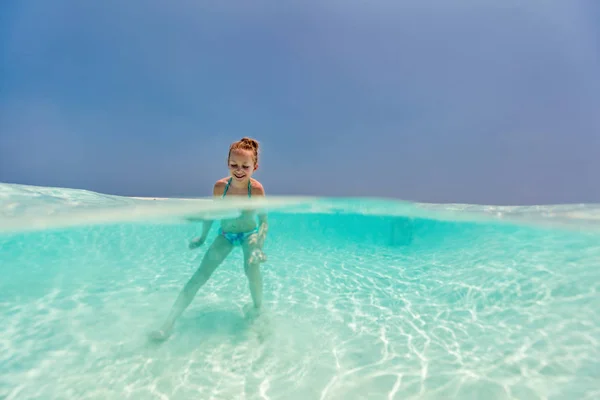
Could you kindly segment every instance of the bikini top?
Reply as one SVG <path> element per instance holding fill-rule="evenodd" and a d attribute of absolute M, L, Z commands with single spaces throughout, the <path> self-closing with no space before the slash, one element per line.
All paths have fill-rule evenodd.
<path fill-rule="evenodd" d="M 230 179 L 228 180 L 222 196 L 222 198 L 224 198 L 227 192 L 232 181 L 232 178 L 228 178 Z M 250 199 L 251 195 L 251 183 L 249 179 L 248 184 L 248 196 Z"/>

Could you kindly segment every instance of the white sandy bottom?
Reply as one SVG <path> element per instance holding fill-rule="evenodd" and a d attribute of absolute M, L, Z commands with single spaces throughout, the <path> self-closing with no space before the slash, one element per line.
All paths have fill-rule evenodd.
<path fill-rule="evenodd" d="M 600 397 L 600 322 L 598 261 L 600 248 L 592 242 L 566 234 L 535 237 L 527 231 L 495 236 L 475 235 L 473 240 L 443 234 L 443 243 L 417 242 L 406 248 L 355 243 L 317 234 L 313 237 L 278 232 L 276 222 L 266 250 L 270 261 L 264 265 L 265 315 L 253 322 L 245 319 L 241 309 L 250 299 L 239 248 L 217 271 L 176 325 L 175 334 L 160 346 L 147 341 L 147 334 L 162 322 L 177 295 L 198 264 L 204 250 L 189 252 L 184 246 L 194 233 L 194 227 L 113 227 L 18 236 L 4 240 L 0 305 L 0 399 L 431 399 L 436 398 L 479 399 L 591 399 Z"/>

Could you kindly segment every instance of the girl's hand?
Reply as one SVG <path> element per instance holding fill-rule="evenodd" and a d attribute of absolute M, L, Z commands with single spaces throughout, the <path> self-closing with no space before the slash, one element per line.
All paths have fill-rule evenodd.
<path fill-rule="evenodd" d="M 265 235 L 261 232 L 257 233 L 259 234 L 253 235 L 248 239 L 248 243 L 252 245 L 261 249 L 264 247 L 265 237 Z"/>
<path fill-rule="evenodd" d="M 249 258 L 249 263 L 259 263 L 266 262 L 267 258 L 262 249 L 264 242 L 263 244 L 264 238 L 262 242 L 260 234 L 256 234 L 251 236 L 248 240 L 248 245 L 253 248 Z"/>
<path fill-rule="evenodd" d="M 191 249 L 195 249 L 199 247 L 205 242 L 206 238 L 204 237 L 199 237 L 194 239 L 190 242 L 189 247 Z"/>
<path fill-rule="evenodd" d="M 253 247 L 259 247 L 258 235 L 256 234 L 252 234 L 247 240 L 248 245 L 252 246 Z"/>
<path fill-rule="evenodd" d="M 265 238 L 259 234 L 258 235 L 254 235 L 249 238 L 248 240 L 248 244 L 254 247 L 261 249 L 264 247 L 264 241 Z"/>
<path fill-rule="evenodd" d="M 266 262 L 267 258 L 264 252 L 259 248 L 255 248 L 252 252 L 249 258 L 249 263 L 259 263 Z"/>

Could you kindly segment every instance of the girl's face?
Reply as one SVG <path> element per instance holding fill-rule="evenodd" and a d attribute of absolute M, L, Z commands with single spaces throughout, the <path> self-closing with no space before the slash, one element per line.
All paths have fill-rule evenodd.
<path fill-rule="evenodd" d="M 228 166 L 231 176 L 236 180 L 241 182 L 249 179 L 257 168 L 257 166 L 255 165 L 252 152 L 248 150 L 242 150 L 238 149 L 236 150 L 232 150 L 229 159 Z"/>

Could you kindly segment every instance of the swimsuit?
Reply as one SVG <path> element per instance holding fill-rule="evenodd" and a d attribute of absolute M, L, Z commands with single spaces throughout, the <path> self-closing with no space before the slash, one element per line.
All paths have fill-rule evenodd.
<path fill-rule="evenodd" d="M 232 181 L 232 178 L 228 178 L 230 179 L 228 180 L 222 196 L 222 198 L 224 198 L 227 192 Z M 250 199 L 251 195 L 251 183 L 249 179 L 248 184 L 248 196 Z"/>
<path fill-rule="evenodd" d="M 258 233 L 258 226 L 252 230 L 247 232 L 231 233 L 233 232 L 224 232 L 221 227 L 219 233 L 229 241 L 233 245 L 241 245 L 247 238 L 256 233 Z M 232 181 L 232 177 L 228 179 L 222 198 L 224 198 L 227 192 Z M 249 179 L 248 186 L 248 197 L 251 198 L 251 183 Z"/>

